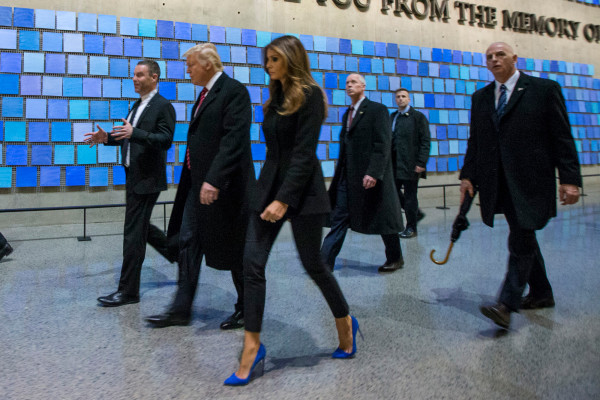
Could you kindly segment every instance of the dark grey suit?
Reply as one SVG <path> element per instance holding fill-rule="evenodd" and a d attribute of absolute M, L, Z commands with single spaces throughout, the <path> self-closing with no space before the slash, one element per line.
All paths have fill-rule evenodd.
<path fill-rule="evenodd" d="M 479 191 L 482 219 L 485 224 L 493 227 L 494 213 L 504 213 L 510 228 L 508 270 L 499 301 L 513 311 L 518 311 L 526 284 L 530 285 L 530 294 L 539 298 L 552 297 L 552 289 L 546 276 L 545 265 L 535 235 L 535 230 L 542 229 L 550 219 L 556 215 L 556 182 L 555 171 L 558 170 L 560 183 L 581 186 L 580 168 L 563 96 L 559 85 L 553 81 L 521 74 L 509 99 L 502 117 L 498 119 L 495 108 L 494 82 L 473 94 L 471 116 L 471 130 L 464 164 L 459 179 L 469 179 Z"/>

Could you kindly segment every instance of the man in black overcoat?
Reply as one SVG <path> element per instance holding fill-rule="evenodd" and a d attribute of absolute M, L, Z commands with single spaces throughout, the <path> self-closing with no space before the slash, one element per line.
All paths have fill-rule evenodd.
<path fill-rule="evenodd" d="M 1 261 L 3 257 L 10 255 L 13 251 L 13 249 L 4 236 L 0 232 L 0 259 Z"/>
<path fill-rule="evenodd" d="M 150 229 L 150 220 L 153 208 L 161 191 L 167 190 L 166 171 L 166 152 L 171 146 L 174 132 L 176 115 L 174 108 L 169 101 L 158 93 L 157 85 L 160 75 L 160 66 L 154 60 L 142 60 L 135 66 L 133 80 L 135 91 L 140 95 L 140 99 L 134 103 L 122 126 L 114 127 L 113 131 L 107 133 L 98 125 L 98 131 L 86 134 L 86 141 L 94 145 L 100 143 L 111 146 L 121 146 L 121 161 L 125 168 L 126 176 L 126 204 L 123 246 L 123 261 L 118 289 L 112 294 L 97 298 L 101 306 L 112 307 L 139 302 L 139 293 L 141 270 L 145 255 Z"/>
<path fill-rule="evenodd" d="M 410 106 L 410 96 L 407 89 L 401 88 L 395 91 L 395 99 L 399 109 L 391 114 L 392 126 L 392 158 L 396 185 L 401 205 L 405 211 L 407 223 L 406 228 L 399 236 L 406 239 L 417 236 L 417 222 L 424 217 L 424 213 L 419 209 L 417 194 L 419 177 L 426 178 L 426 167 L 430 150 L 430 141 L 429 124 L 425 115 Z"/>
<path fill-rule="evenodd" d="M 508 270 L 496 305 L 479 307 L 482 313 L 504 329 L 509 327 L 511 313 L 521 309 L 533 309 L 555 306 L 553 291 L 547 277 L 544 261 L 534 232 L 543 228 L 551 217 L 556 216 L 556 169 L 560 183 L 558 193 L 561 204 L 575 204 L 579 197 L 579 188 L 582 184 L 577 154 L 561 89 L 557 82 L 525 75 L 516 69 L 517 56 L 508 44 L 500 42 L 491 44 L 486 52 L 487 66 L 496 80 L 473 94 L 470 137 L 463 167 L 460 174 L 461 184 L 461 203 L 467 191 L 471 196 L 475 187 L 479 192 L 482 219 L 486 225 L 493 226 L 494 214 L 504 213 L 509 226 L 508 247 L 509 251 Z M 529 287 L 528 295 L 522 298 L 527 283 Z"/>
<path fill-rule="evenodd" d="M 185 54 L 188 74 L 195 85 L 204 87 L 192 111 L 192 116 L 188 132 L 188 146 L 169 226 L 168 237 L 179 237 L 179 272 L 177 293 L 167 312 L 145 318 L 147 322 L 156 327 L 190 324 L 192 306 L 199 278 L 201 264 L 204 256 L 208 266 L 222 270 L 230 270 L 238 297 L 234 313 L 221 324 L 221 329 L 243 328 L 243 272 L 242 261 L 248 217 L 248 200 L 255 181 L 250 145 L 251 105 L 248 91 L 242 84 L 223 73 L 223 67 L 215 46 L 209 42 L 189 49 Z"/>
<path fill-rule="evenodd" d="M 333 270 L 335 259 L 341 250 L 348 227 L 356 232 L 367 234 L 380 234 L 385 244 L 386 262 L 379 268 L 379 272 L 392 272 L 403 267 L 404 263 L 398 233 L 403 230 L 402 215 L 394 181 L 391 156 L 391 133 L 388 109 L 381 104 L 371 101 L 364 96 L 366 84 L 364 78 L 358 74 L 350 74 L 346 81 L 346 90 L 352 101 L 352 105 L 343 116 L 343 127 L 340 137 L 340 156 L 329 191 L 330 200 L 333 210 L 331 214 L 331 230 L 325 238 L 321 250 L 321 255 L 324 262 Z"/>

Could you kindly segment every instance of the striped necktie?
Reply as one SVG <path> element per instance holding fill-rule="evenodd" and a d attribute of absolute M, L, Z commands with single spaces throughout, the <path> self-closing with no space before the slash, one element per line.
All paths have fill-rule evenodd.
<path fill-rule="evenodd" d="M 500 95 L 497 106 L 496 111 L 498 119 L 500 119 L 503 115 L 505 110 L 507 99 L 507 88 L 503 83 L 500 87 Z"/>

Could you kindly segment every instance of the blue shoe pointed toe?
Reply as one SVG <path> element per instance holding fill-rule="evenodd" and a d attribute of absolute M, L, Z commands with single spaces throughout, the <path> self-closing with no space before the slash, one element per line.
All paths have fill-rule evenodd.
<path fill-rule="evenodd" d="M 353 358 L 357 350 L 356 341 L 357 332 L 360 332 L 359 324 L 355 317 L 351 316 L 352 324 L 353 343 L 352 352 L 348 353 L 338 347 L 332 354 L 332 358 L 343 359 Z M 362 331 L 361 336 L 362 338 Z"/>
<path fill-rule="evenodd" d="M 234 373 L 228 378 L 224 381 L 224 385 L 233 386 L 241 386 L 246 385 L 250 382 L 252 378 L 256 377 L 260 377 L 264 372 L 264 362 L 266 355 L 266 350 L 265 346 L 261 342 L 259 349 L 252 366 L 249 374 L 247 378 L 243 379 L 240 378 Z"/>

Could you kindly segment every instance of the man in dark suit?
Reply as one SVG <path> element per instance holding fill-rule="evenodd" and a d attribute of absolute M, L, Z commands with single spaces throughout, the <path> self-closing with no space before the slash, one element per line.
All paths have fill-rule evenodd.
<path fill-rule="evenodd" d="M 5 237 L 0 232 L 0 259 L 1 261 L 3 257 L 10 255 L 13 251 L 13 249 L 7 241 Z"/>
<path fill-rule="evenodd" d="M 321 250 L 321 255 L 324 262 L 333 270 L 335 260 L 341 249 L 348 228 L 364 234 L 381 234 L 385 245 L 386 261 L 378 270 L 382 272 L 392 272 L 403 267 L 404 262 L 398 234 L 403 228 L 402 217 L 394 180 L 391 157 L 391 133 L 388 110 L 382 104 L 371 101 L 364 96 L 366 84 L 364 78 L 358 74 L 350 74 L 346 81 L 346 91 L 353 103 L 343 116 L 343 127 L 340 137 L 340 156 L 329 191 L 330 200 L 333 208 L 331 215 L 331 230 L 325 238 Z"/>
<path fill-rule="evenodd" d="M 556 185 L 555 170 L 558 170 L 560 184 L 558 193 L 561 204 L 575 204 L 578 200 L 581 183 L 580 168 L 563 96 L 559 85 L 553 81 L 529 76 L 519 72 L 516 67 L 517 56 L 508 44 L 499 42 L 490 45 L 486 53 L 487 65 L 496 81 L 473 94 L 470 137 L 463 167 L 460 174 L 461 184 L 461 204 L 467 191 L 472 197 L 475 188 L 479 191 L 482 220 L 486 225 L 493 226 L 494 214 L 503 212 L 509 225 L 508 247 L 509 251 L 508 269 L 497 304 L 479 307 L 482 313 L 504 329 L 509 327 L 511 313 L 523 309 L 554 307 L 553 291 L 547 277 L 543 258 L 534 232 L 543 228 L 551 217 L 556 215 Z M 527 284 L 529 285 L 529 295 L 521 298 Z"/>
<path fill-rule="evenodd" d="M 223 67 L 214 44 L 207 43 L 190 48 L 185 54 L 188 74 L 195 85 L 204 87 L 192 111 L 192 117 L 188 131 L 186 160 L 182 172 L 169 227 L 168 237 L 179 235 L 179 273 L 177 293 L 167 312 L 147 317 L 146 321 L 156 327 L 190 324 L 192 306 L 199 278 L 201 264 L 204 255 L 208 266 L 218 269 L 231 271 L 238 298 L 234 313 L 221 324 L 221 329 L 243 328 L 243 254 L 248 217 L 249 192 L 252 188 L 255 180 L 250 147 L 251 105 L 248 91 L 242 84 L 223 73 Z"/>
<path fill-rule="evenodd" d="M 86 134 L 86 141 L 92 145 L 103 143 L 108 146 L 121 146 L 121 160 L 126 172 L 126 210 L 124 226 L 123 261 L 119 285 L 117 291 L 109 295 L 97 298 L 101 306 L 112 307 L 139 302 L 139 289 L 142 264 L 144 260 L 149 232 L 151 214 L 160 192 L 167 189 L 166 174 L 166 152 L 172 144 L 176 116 L 174 108 L 169 101 L 158 93 L 157 86 L 160 74 L 160 67 L 154 60 L 142 60 L 135 66 L 133 79 L 135 91 L 140 95 L 140 99 L 136 101 L 122 126 L 114 127 L 113 131 L 108 133 L 98 126 L 98 131 Z"/>
<path fill-rule="evenodd" d="M 410 106 L 410 96 L 408 90 L 401 88 L 395 91 L 395 99 L 399 109 L 391 114 L 392 126 L 392 158 L 394 170 L 395 181 L 401 205 L 405 211 L 407 223 L 406 229 L 398 235 L 402 238 L 411 238 L 417 236 L 417 222 L 425 216 L 419 208 L 417 194 L 419 177 L 426 178 L 426 165 L 429 157 L 430 147 L 430 141 L 429 124 L 425 115 Z"/>

